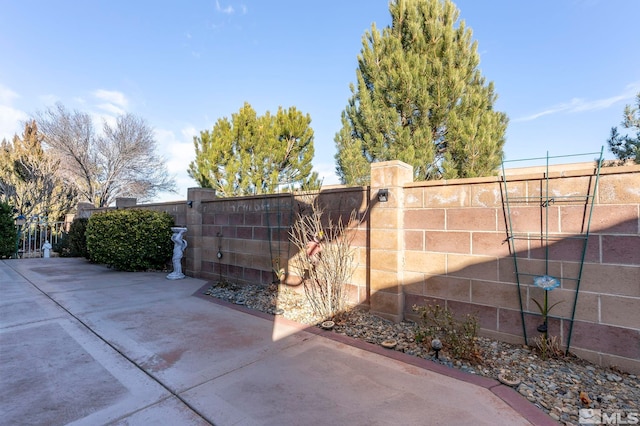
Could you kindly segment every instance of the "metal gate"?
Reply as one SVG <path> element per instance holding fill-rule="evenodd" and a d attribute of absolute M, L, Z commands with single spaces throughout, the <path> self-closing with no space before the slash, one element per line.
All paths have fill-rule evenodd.
<path fill-rule="evenodd" d="M 16 250 L 16 256 L 19 258 L 27 258 L 42 257 L 43 247 L 47 242 L 54 246 L 59 242 L 65 229 L 64 222 L 48 222 L 39 220 L 37 217 L 27 221 L 17 229 L 18 239 Z"/>

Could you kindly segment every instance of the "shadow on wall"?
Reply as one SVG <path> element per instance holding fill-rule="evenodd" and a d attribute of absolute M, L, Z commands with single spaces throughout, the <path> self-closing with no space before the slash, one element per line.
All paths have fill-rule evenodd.
<path fill-rule="evenodd" d="M 550 275 L 560 280 L 560 287 L 549 292 L 549 306 L 559 302 L 549 313 L 548 333 L 559 338 L 566 348 L 571 332 L 571 352 L 599 364 L 612 365 L 631 371 L 640 371 L 640 279 L 640 235 L 636 207 L 597 205 L 586 250 L 580 286 L 574 313 L 573 309 L 582 255 L 582 241 L 572 238 L 581 226 L 580 210 L 568 206 L 558 208 L 558 214 L 573 218 L 564 222 L 563 233 L 556 232 L 554 240 L 545 245 L 541 238 L 527 240 L 525 246 L 516 244 L 516 257 L 520 279 L 521 311 L 513 256 L 505 242 L 507 228 L 502 217 L 497 218 L 503 225 L 490 232 L 475 230 L 422 231 L 421 246 L 406 247 L 403 252 L 402 291 L 405 318 L 416 319 L 412 306 L 428 303 L 439 303 L 459 315 L 470 313 L 478 315 L 482 334 L 514 343 L 523 343 L 523 319 L 529 345 L 537 335 L 542 317 L 534 300 L 542 303 L 545 291 L 533 285 L 533 276 Z M 292 273 L 290 263 L 297 251 L 289 241 L 289 230 L 297 214 L 312 210 L 309 202 L 288 194 L 251 199 L 213 200 L 203 204 L 203 266 L 203 277 L 215 281 L 222 279 L 240 283 L 271 283 L 278 280 L 272 259 L 287 259 L 286 263 L 275 265 L 287 268 L 286 284 L 301 290 L 299 275 Z M 350 301 L 369 306 L 372 288 L 371 241 L 370 215 L 375 202 L 366 188 L 352 188 L 346 196 L 344 190 L 319 192 L 318 199 L 335 220 L 348 218 L 352 209 L 358 208 L 362 222 L 353 232 L 357 266 L 350 292 Z M 522 208 L 516 219 L 531 226 L 525 231 L 540 234 L 540 207 Z M 225 254 L 220 261 L 209 261 L 219 249 Z"/>
<path fill-rule="evenodd" d="M 569 342 L 571 352 L 590 361 L 605 365 L 614 365 L 629 371 L 640 371 L 640 257 L 640 237 L 638 218 L 632 218 L 605 227 L 593 222 L 582 264 L 583 241 L 575 238 L 576 234 L 568 232 L 546 245 L 542 238 L 531 238 L 517 246 L 516 256 L 509 252 L 505 230 L 500 239 L 482 232 L 471 232 L 466 243 L 442 251 L 430 244 L 429 232 L 425 230 L 425 240 L 431 250 L 411 251 L 406 253 L 410 279 L 404 283 L 404 312 L 406 319 L 417 319 L 412 306 L 436 303 L 447 307 L 457 315 L 474 314 L 479 318 L 481 334 L 514 343 L 524 343 L 525 332 L 530 346 L 541 333 L 537 329 L 543 322 L 543 316 L 535 301 L 543 305 L 544 290 L 534 285 L 534 277 L 547 275 L 557 278 L 561 286 L 548 292 L 548 306 L 556 305 L 548 312 L 548 334 L 559 338 L 564 349 Z M 492 248 L 485 247 L 485 238 L 493 240 Z M 451 239 L 455 240 L 456 231 L 451 231 Z M 612 206 L 603 209 L 626 208 Z M 582 274 L 578 289 L 577 279 Z"/>
<path fill-rule="evenodd" d="M 536 303 L 544 300 L 544 291 L 533 285 L 533 276 L 549 275 L 560 279 L 560 287 L 549 292 L 549 305 L 561 302 L 550 311 L 548 330 L 567 345 L 573 316 L 570 350 L 577 355 L 603 365 L 616 365 L 629 371 L 640 371 L 640 254 L 639 204 L 615 198 L 604 202 L 621 204 L 595 204 L 578 297 L 573 312 L 577 276 L 581 270 L 582 242 L 571 237 L 580 232 L 584 221 L 584 206 L 557 206 L 547 212 L 549 230 L 556 238 L 545 245 L 540 237 L 515 246 L 520 283 L 518 294 L 514 257 L 505 241 L 507 227 L 500 197 L 499 180 L 485 180 L 472 191 L 484 191 L 493 198 L 484 206 L 471 205 L 439 207 L 417 192 L 429 189 L 430 184 L 416 183 L 404 187 L 405 205 L 392 198 L 389 203 L 377 205 L 376 188 L 343 188 L 322 190 L 317 195 L 318 202 L 333 219 L 346 221 L 354 208 L 358 213 L 358 225 L 348 229 L 353 236 L 355 273 L 349 286 L 349 299 L 354 303 L 377 307 L 371 311 L 384 313 L 384 303 L 376 305 L 378 294 L 392 295 L 392 311 L 414 320 L 413 305 L 435 302 L 446 306 L 459 315 L 474 313 L 478 315 L 482 334 L 510 342 L 523 342 L 523 320 L 529 341 L 538 334 L 541 316 Z M 188 198 L 194 202 L 162 203 L 135 207 L 166 211 L 188 227 L 185 274 L 214 281 L 225 280 L 241 284 L 254 283 L 269 284 L 280 280 L 280 269 L 286 270 L 285 284 L 302 291 L 300 274 L 296 274 L 292 262 L 298 251 L 290 241 L 289 232 L 298 214 L 312 211 L 309 197 L 288 194 L 218 199 L 213 192 L 197 188 L 190 190 Z M 512 217 L 521 231 L 540 236 L 541 223 L 548 223 L 539 206 L 522 206 Z M 454 185 L 444 185 L 436 193 L 447 197 Z M 398 215 L 404 218 L 396 224 L 392 223 Z M 423 202 L 416 207 L 414 198 Z"/>
<path fill-rule="evenodd" d="M 367 246 L 368 235 L 367 231 L 369 201 L 368 189 L 359 187 L 335 190 L 324 190 L 317 193 L 299 194 L 281 194 L 256 197 L 229 198 L 204 201 L 202 207 L 201 277 L 218 281 L 226 280 L 242 284 L 268 284 L 281 282 L 292 287 L 302 287 L 305 266 L 295 257 L 305 255 L 290 237 L 295 223 L 306 217 L 307 236 L 300 234 L 299 243 L 305 244 L 305 237 L 310 244 L 314 239 L 312 228 L 319 227 L 324 231 L 322 246 L 331 245 L 330 237 L 338 238 L 342 237 L 336 230 L 336 225 L 342 222 L 354 249 L 354 265 L 359 265 L 360 274 L 367 269 L 368 256 L 360 249 Z M 348 284 L 350 299 L 359 302 L 365 302 L 367 298 L 366 285 L 355 286 Z M 327 230 L 330 221 L 333 225 L 333 232 Z M 320 215 L 318 221 L 312 219 L 314 215 Z"/>
<path fill-rule="evenodd" d="M 537 336 L 542 317 L 534 300 L 543 303 L 544 291 L 533 285 L 533 276 L 550 275 L 560 279 L 560 287 L 549 292 L 549 305 L 559 302 L 549 314 L 549 335 L 558 336 L 566 347 L 571 332 L 571 352 L 600 364 L 614 364 L 627 369 L 640 370 L 640 316 L 637 306 L 640 301 L 640 235 L 638 231 L 637 207 L 597 205 L 586 251 L 581 283 L 574 316 L 573 309 L 577 277 L 581 266 L 582 241 L 572 238 L 580 229 L 584 208 L 570 206 L 558 207 L 552 222 L 559 223 L 559 216 L 566 215 L 561 233 L 551 228 L 555 238 L 546 246 L 541 239 L 529 239 L 524 246 L 516 244 L 522 306 L 522 314 L 520 309 L 514 259 L 505 242 L 506 228 L 501 208 L 495 209 L 493 220 L 503 223 L 489 232 L 481 230 L 421 230 L 420 246 L 411 245 L 411 230 L 404 229 L 407 246 L 403 252 L 402 287 L 404 317 L 416 320 L 412 305 L 436 302 L 446 306 L 459 315 L 474 313 L 478 315 L 482 334 L 512 342 L 523 342 L 523 319 L 529 344 Z M 301 291 L 301 277 L 292 270 L 291 262 L 297 251 L 289 241 L 289 231 L 297 215 L 311 210 L 310 201 L 288 194 L 263 197 L 213 200 L 202 203 L 203 240 L 202 277 L 215 281 L 222 279 L 240 283 L 271 283 L 278 280 L 277 270 L 282 267 L 289 271 L 285 283 Z M 319 202 L 334 220 L 348 218 L 352 208 L 358 208 L 362 222 L 353 232 L 357 267 L 350 288 L 350 301 L 367 306 L 379 283 L 372 282 L 371 230 L 370 221 L 373 204 L 370 189 L 352 188 L 345 195 L 345 189 L 321 191 L 318 195 Z M 529 226 L 525 231 L 540 234 L 541 213 L 539 206 L 521 208 L 516 220 Z M 483 211 L 475 210 L 471 221 L 482 221 Z M 617 218 L 627 217 L 634 207 L 633 217 L 616 222 Z M 213 260 L 218 250 L 223 253 L 222 259 Z M 434 218 L 424 218 L 423 224 L 432 222 Z M 455 213 L 449 211 L 451 226 Z"/>

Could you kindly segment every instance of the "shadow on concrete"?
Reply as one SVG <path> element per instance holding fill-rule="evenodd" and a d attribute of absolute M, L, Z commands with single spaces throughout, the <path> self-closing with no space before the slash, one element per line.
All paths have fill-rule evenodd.
<path fill-rule="evenodd" d="M 200 294 L 207 282 L 192 278 L 176 281 L 166 280 L 165 274 L 117 272 L 81 259 L 54 258 L 0 261 L 0 313 L 0 409 L 7 424 L 208 424 L 225 425 L 248 424 L 477 424 L 554 424 L 519 395 L 493 380 L 476 377 L 341 336 L 334 335 L 216 301 Z"/>

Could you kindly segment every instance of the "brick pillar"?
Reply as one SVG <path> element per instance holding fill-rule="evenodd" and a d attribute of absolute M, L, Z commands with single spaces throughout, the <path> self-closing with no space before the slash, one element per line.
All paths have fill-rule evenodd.
<path fill-rule="evenodd" d="M 399 323 L 403 319 L 404 299 L 402 286 L 403 280 L 403 266 L 404 234 L 403 229 L 404 185 L 413 181 L 413 167 L 407 164 L 397 160 L 371 164 L 371 200 L 370 223 L 370 309 L 371 313 Z M 379 190 L 388 190 L 387 202 L 382 202 L 378 200 Z"/>
<path fill-rule="evenodd" d="M 216 198 L 215 190 L 204 188 L 188 188 L 186 215 L 186 223 L 187 231 L 184 236 L 188 244 L 186 252 L 186 263 L 185 274 L 189 276 L 198 278 L 201 276 L 202 264 L 202 201 L 212 200 Z"/>

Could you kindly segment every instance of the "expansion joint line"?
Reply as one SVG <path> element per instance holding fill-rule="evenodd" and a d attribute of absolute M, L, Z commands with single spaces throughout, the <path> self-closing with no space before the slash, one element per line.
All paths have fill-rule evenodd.
<path fill-rule="evenodd" d="M 14 271 L 21 275 L 25 280 L 46 297 L 77 321 L 90 332 L 95 336 L 128 361 L 147 376 L 179 400 L 206 422 L 212 426 L 216 426 L 208 420 L 199 410 L 194 407 L 180 395 L 176 392 L 175 392 L 152 374 L 144 369 L 131 358 L 99 334 L 80 318 L 73 313 L 44 291 L 33 282 L 18 271 L 14 269 Z"/>

